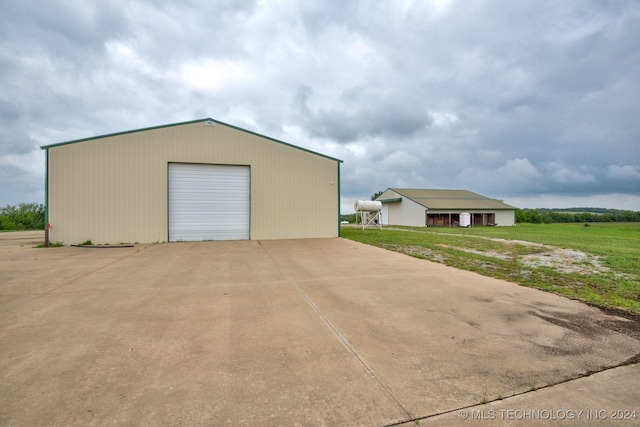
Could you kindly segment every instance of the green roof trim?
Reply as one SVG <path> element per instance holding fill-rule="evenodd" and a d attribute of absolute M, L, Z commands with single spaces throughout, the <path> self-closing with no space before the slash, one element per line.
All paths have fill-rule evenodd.
<path fill-rule="evenodd" d="M 196 120 L 190 121 L 171 124 L 161 125 L 143 128 L 100 135 L 89 137 L 57 143 L 41 146 L 40 148 L 44 150 L 50 148 L 94 140 L 123 135 L 134 133 L 171 127 L 197 123 L 212 119 L 202 119 L 200 120 Z"/>
<path fill-rule="evenodd" d="M 402 200 L 402 198 L 400 197 L 397 198 L 387 199 L 376 200 L 382 203 L 388 203 L 397 202 L 401 202 Z"/>
<path fill-rule="evenodd" d="M 199 123 L 212 122 L 221 125 L 253 135 L 297 149 L 332 160 L 342 163 L 342 160 L 329 156 L 301 147 L 264 135 L 223 122 L 210 118 L 189 121 L 155 126 L 119 132 L 101 135 L 68 141 L 46 145 L 39 147 L 43 150 L 47 150 L 50 148 L 95 140 L 134 133 L 160 129 L 172 127 Z"/>
<path fill-rule="evenodd" d="M 337 211 L 338 217 L 337 225 L 338 229 L 338 237 L 341 237 L 341 222 L 340 218 L 341 212 L 341 189 L 340 184 L 341 180 L 340 171 L 340 162 L 337 162 L 337 181 L 338 198 L 337 202 L 338 212 Z"/>
<path fill-rule="evenodd" d="M 49 223 L 49 173 L 48 175 L 49 167 L 49 153 L 48 149 L 45 153 L 45 228 Z"/>

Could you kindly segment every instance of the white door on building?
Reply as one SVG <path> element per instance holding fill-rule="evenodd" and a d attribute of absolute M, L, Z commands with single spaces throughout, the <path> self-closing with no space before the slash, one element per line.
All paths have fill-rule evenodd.
<path fill-rule="evenodd" d="M 383 225 L 388 225 L 389 223 L 389 214 L 388 216 L 389 204 L 387 203 L 383 203 L 382 205 L 381 216 L 381 220 Z"/>
<path fill-rule="evenodd" d="M 169 241 L 242 240 L 250 239 L 250 166 L 169 163 L 168 174 L 168 189 Z"/>

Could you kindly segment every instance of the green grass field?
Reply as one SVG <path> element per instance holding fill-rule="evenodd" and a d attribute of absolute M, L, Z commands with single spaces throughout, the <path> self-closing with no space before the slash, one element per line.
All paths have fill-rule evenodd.
<path fill-rule="evenodd" d="M 485 275 L 556 293 L 604 307 L 614 307 L 640 313 L 640 223 L 592 223 L 587 226 L 580 223 L 566 224 L 523 224 L 513 227 L 437 228 L 388 227 L 382 230 L 369 229 L 359 230 L 349 227 L 342 227 L 342 237 L 396 251 Z"/>

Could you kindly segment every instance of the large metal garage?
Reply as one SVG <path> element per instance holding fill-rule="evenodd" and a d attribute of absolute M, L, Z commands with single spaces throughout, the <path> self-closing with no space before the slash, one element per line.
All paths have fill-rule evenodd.
<path fill-rule="evenodd" d="M 90 240 L 95 244 L 141 243 L 146 242 L 304 238 L 334 237 L 339 235 L 339 196 L 340 160 L 208 118 L 199 120 L 94 137 L 44 146 L 46 153 L 46 205 L 47 221 L 50 225 L 50 241 L 75 244 Z"/>

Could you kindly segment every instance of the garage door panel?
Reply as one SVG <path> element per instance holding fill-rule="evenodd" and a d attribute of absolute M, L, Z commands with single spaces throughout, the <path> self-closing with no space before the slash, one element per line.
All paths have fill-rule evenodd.
<path fill-rule="evenodd" d="M 236 240 L 249 239 L 250 215 L 250 167 L 243 166 L 187 164 L 171 163 L 169 167 L 169 241 Z"/>

